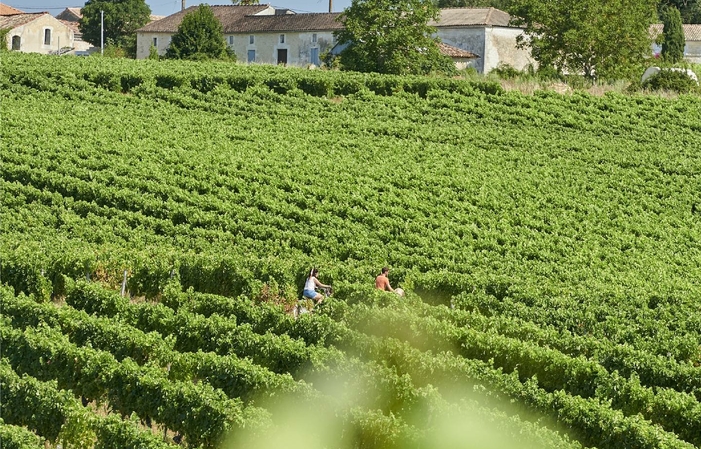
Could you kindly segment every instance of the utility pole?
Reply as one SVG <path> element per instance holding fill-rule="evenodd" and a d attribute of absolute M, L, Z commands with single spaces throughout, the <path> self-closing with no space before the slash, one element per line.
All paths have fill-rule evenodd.
<path fill-rule="evenodd" d="M 104 12 L 105 11 L 101 10 L 101 55 L 104 55 Z"/>
<path fill-rule="evenodd" d="M 182 0 L 181 3 L 181 10 L 183 10 L 183 12 L 186 8 L 186 0 Z"/>
<path fill-rule="evenodd" d="M 329 13 L 330 13 L 334 12 L 332 10 L 332 6 L 333 0 L 329 0 Z"/>

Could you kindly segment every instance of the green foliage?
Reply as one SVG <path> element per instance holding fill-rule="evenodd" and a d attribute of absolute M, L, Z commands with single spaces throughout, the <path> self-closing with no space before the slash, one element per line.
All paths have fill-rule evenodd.
<path fill-rule="evenodd" d="M 7 363 L 0 365 L 3 401 L 12 401 L 12 419 L 43 438 L 52 435 L 66 447 L 168 447 L 159 436 L 179 432 L 187 446 L 214 447 L 228 429 L 252 428 L 265 435 L 282 436 L 277 405 L 291 393 L 304 434 L 317 436 L 330 427 L 339 439 L 327 447 L 456 447 L 436 438 L 449 436 L 442 419 L 469 410 L 495 424 L 498 433 L 520 439 L 507 447 L 689 448 L 701 446 L 701 318 L 698 313 L 699 199 L 695 186 L 701 106 L 698 96 L 609 95 L 505 92 L 498 83 L 445 78 L 236 66 L 232 64 L 88 58 L 50 58 L 9 52 L 2 66 L 4 123 L 0 188 L 2 283 L 0 333 Z M 295 318 L 288 312 L 311 265 L 337 292 L 312 312 Z M 407 290 L 406 298 L 374 290 L 372 279 L 382 265 L 390 265 L 392 285 Z M 308 426 L 308 416 L 325 416 L 334 427 Z M 461 433 L 458 442 L 475 441 L 475 433 Z M 125 296 L 119 294 L 124 270 L 128 273 Z M 463 430 L 476 419 L 463 419 L 457 427 Z"/>
<path fill-rule="evenodd" d="M 701 4 L 696 0 L 661 0 L 658 4 L 658 13 L 661 20 L 664 20 L 665 10 L 669 7 L 677 9 L 680 13 L 682 22 L 686 24 L 696 24 L 701 23 Z"/>
<path fill-rule="evenodd" d="M 559 73 L 581 74 L 592 79 L 617 79 L 630 77 L 649 53 L 651 42 L 648 29 L 655 17 L 655 1 L 649 0 L 640 2 L 627 0 L 567 0 L 555 2 L 540 0 L 515 0 L 510 10 L 514 25 L 524 26 L 525 35 L 518 38 L 519 46 L 531 49 L 532 56 L 541 66 L 552 67 Z"/>
<path fill-rule="evenodd" d="M 149 54 L 148 59 L 153 60 L 159 60 L 160 58 L 160 56 L 157 49 L 154 45 L 151 45 L 149 49 Z"/>
<path fill-rule="evenodd" d="M 642 85 L 642 88 L 650 90 L 660 90 L 681 93 L 699 92 L 698 84 L 686 74 L 685 69 L 676 70 L 670 69 L 663 69 L 662 71 L 646 80 Z"/>
<path fill-rule="evenodd" d="M 344 29 L 335 33 L 339 46 L 347 45 L 340 55 L 341 68 L 345 70 L 398 74 L 419 74 L 438 73 L 451 74 L 455 73 L 455 67 L 450 59 L 439 52 L 438 39 L 431 36 L 436 30 L 428 25 L 429 20 L 437 18 L 438 10 L 429 0 L 354 0 L 349 8 L 344 11 L 338 19 L 344 23 Z"/>
<path fill-rule="evenodd" d="M 101 41 L 101 11 L 104 11 L 104 44 L 111 43 L 119 47 L 123 47 L 128 55 L 135 55 L 136 30 L 149 22 L 151 10 L 144 0 L 87 0 L 81 11 L 82 15 L 79 26 L 84 40 L 99 48 Z"/>
<path fill-rule="evenodd" d="M 172 59 L 188 59 L 193 60 L 228 59 L 227 47 L 224 40 L 221 24 L 214 14 L 210 6 L 202 3 L 197 9 L 186 14 L 173 37 L 166 53 L 166 57 Z"/>
<path fill-rule="evenodd" d="M 8 29 L 0 29 L 0 51 L 8 51 L 10 47 L 8 46 L 10 45 L 7 40 L 8 33 L 12 30 Z"/>
<path fill-rule="evenodd" d="M 674 64 L 683 60 L 684 56 L 685 38 L 682 26 L 681 16 L 678 9 L 672 7 L 668 7 L 663 11 L 662 18 L 663 23 L 662 44 L 662 48 L 661 53 L 664 60 L 669 63 Z"/>
<path fill-rule="evenodd" d="M 0 419 L 0 440 L 4 449 L 39 449 L 43 447 L 38 436 L 25 428 L 18 426 L 4 424 Z"/>

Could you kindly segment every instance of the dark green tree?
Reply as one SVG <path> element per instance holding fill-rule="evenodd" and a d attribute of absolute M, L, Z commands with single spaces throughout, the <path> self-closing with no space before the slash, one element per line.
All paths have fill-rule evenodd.
<path fill-rule="evenodd" d="M 658 11 L 660 20 L 664 20 L 664 16 L 665 10 L 669 7 L 673 7 L 679 10 L 682 19 L 682 23 L 701 23 L 701 6 L 697 0 L 661 0 L 658 5 Z"/>
<path fill-rule="evenodd" d="M 202 4 L 195 10 L 186 14 L 173 37 L 166 53 L 166 58 L 179 59 L 229 59 L 229 54 L 225 43 L 221 24 L 215 16 L 211 7 L 206 4 Z"/>
<path fill-rule="evenodd" d="M 95 46 L 100 46 L 101 40 L 101 11 L 104 11 L 104 43 L 115 45 L 125 48 L 128 54 L 135 54 L 136 42 L 136 30 L 147 24 L 150 20 L 151 9 L 144 0 L 88 0 L 81 10 L 82 16 L 79 26 L 84 40 Z"/>
<path fill-rule="evenodd" d="M 652 41 L 649 32 L 649 27 L 656 19 L 656 0 L 515 0 L 510 10 L 513 25 L 524 26 L 524 35 L 519 37 L 519 47 L 530 48 L 533 57 L 543 69 L 553 69 L 559 73 L 581 74 L 590 79 L 618 79 L 632 76 L 637 68 L 650 53 Z"/>
<path fill-rule="evenodd" d="M 399 74 L 452 73 L 456 70 L 451 59 L 440 53 L 438 45 L 439 41 L 434 35 L 436 29 L 428 25 L 429 20 L 436 18 L 439 10 L 430 0 L 353 0 L 351 6 L 343 12 L 339 18 L 344 24 L 344 29 L 335 33 L 339 45 L 347 45 L 340 55 L 340 69 L 368 72 Z"/>
<path fill-rule="evenodd" d="M 684 57 L 685 37 L 683 32 L 681 15 L 678 9 L 674 7 L 667 7 L 663 12 L 662 19 L 663 23 L 662 46 L 662 56 L 665 61 L 673 64 L 681 61 Z"/>

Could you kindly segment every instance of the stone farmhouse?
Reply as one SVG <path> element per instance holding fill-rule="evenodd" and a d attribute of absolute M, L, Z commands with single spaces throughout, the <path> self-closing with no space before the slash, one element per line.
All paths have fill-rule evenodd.
<path fill-rule="evenodd" d="M 334 48 L 335 43 L 333 33 L 344 26 L 336 20 L 341 13 L 295 13 L 286 9 L 277 9 L 270 5 L 231 6 L 215 6 L 211 9 L 222 24 L 225 40 L 240 61 L 251 63 L 286 64 L 297 66 L 320 65 L 322 55 Z M 475 9 L 465 8 L 442 9 L 439 19 L 430 25 L 437 27 L 437 35 L 442 39 L 441 51 L 452 58 L 459 68 L 471 66 L 479 72 L 489 71 L 502 63 L 521 69 L 532 63 L 529 52 L 515 48 L 516 36 L 523 32 L 520 28 L 508 27 L 509 14 L 492 8 Z M 193 6 L 137 30 L 137 58 L 147 58 L 152 45 L 160 55 L 165 54 L 171 39 L 185 15 L 197 7 Z"/>
<path fill-rule="evenodd" d="M 64 23 L 60 21 L 47 12 L 27 13 L 0 3 L 0 29 L 9 30 L 6 36 L 6 42 L 7 48 L 16 51 L 50 54 L 58 54 L 72 49 L 74 45 L 74 31 Z"/>

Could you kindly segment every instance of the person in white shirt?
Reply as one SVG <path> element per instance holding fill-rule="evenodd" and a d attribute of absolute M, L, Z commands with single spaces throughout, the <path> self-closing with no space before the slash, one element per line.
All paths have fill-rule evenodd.
<path fill-rule="evenodd" d="M 324 297 L 321 293 L 316 292 L 315 288 L 323 288 L 330 289 L 332 286 L 321 283 L 317 278 L 318 272 L 317 268 L 313 268 L 310 273 L 309 277 L 307 278 L 304 286 L 303 295 L 306 299 L 307 298 L 314 300 L 317 305 L 323 301 Z"/>

